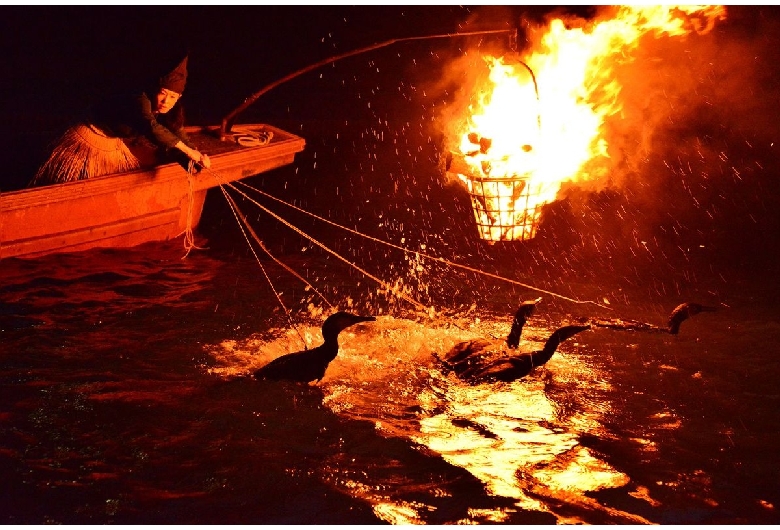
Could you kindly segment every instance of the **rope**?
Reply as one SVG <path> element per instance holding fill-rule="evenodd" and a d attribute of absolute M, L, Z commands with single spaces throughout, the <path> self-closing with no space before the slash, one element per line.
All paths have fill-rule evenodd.
<path fill-rule="evenodd" d="M 298 330 L 292 322 L 289 310 L 285 307 L 260 261 L 244 231 L 245 226 L 258 244 L 273 260 L 308 286 L 331 307 L 335 307 L 314 286 L 292 269 L 271 254 L 251 227 L 233 199 L 225 189 L 225 184 L 290 228 L 335 256 L 368 277 L 374 280 L 396 296 L 412 304 L 420 310 L 429 314 L 426 306 L 410 297 L 393 289 L 390 285 L 350 262 L 328 247 L 315 240 L 307 234 L 261 205 L 229 183 L 222 184 L 218 183 L 219 187 L 228 202 L 246 241 L 278 300 L 288 317 L 290 324 L 296 331 L 306 347 L 305 341 Z M 448 318 L 451 324 L 460 329 L 464 329 L 456 322 Z M 215 172 L 209 169 L 217 181 L 221 177 Z"/>
<path fill-rule="evenodd" d="M 280 295 L 275 288 L 246 234 L 244 227 L 239 216 L 237 206 L 233 200 L 228 194 L 221 184 L 220 189 L 227 200 L 242 233 L 261 270 L 272 290 L 280 306 L 281 306 L 290 325 L 296 332 L 304 345 L 304 349 L 308 349 L 306 342 L 299 330 L 292 321 L 291 314 L 281 299 Z M 246 223 L 245 217 L 243 222 Z M 245 225 L 249 228 L 248 224 Z"/>
<path fill-rule="evenodd" d="M 238 206 L 226 191 L 225 186 L 229 187 L 292 230 L 376 282 L 399 298 L 408 302 L 419 310 L 430 316 L 430 311 L 425 305 L 405 294 L 393 289 L 391 285 L 351 262 L 276 214 L 239 189 L 232 183 L 227 182 L 223 183 L 224 179 L 216 171 L 208 169 L 217 182 L 222 192 L 229 204 L 238 223 L 242 233 L 279 302 L 287 315 L 289 322 L 300 336 L 299 332 L 292 322 L 289 310 L 285 307 L 247 237 L 244 226 L 251 231 L 254 238 L 271 258 L 312 288 L 325 302 L 332 306 L 332 304 L 307 281 L 273 256 L 262 243 L 247 221 L 245 216 L 239 214 Z M 475 273 L 512 283 L 578 304 L 589 303 L 607 309 L 613 309 L 593 301 L 583 301 L 571 298 L 494 274 L 415 251 L 366 235 L 328 220 L 276 198 L 260 190 L 240 181 L 235 181 L 247 188 L 324 222 L 354 234 L 405 252 L 413 252 L 418 256 L 437 261 L 446 265 L 465 269 Z M 449 320 L 452 325 L 460 329 L 464 329 L 458 323 L 443 315 L 439 315 Z M 496 340 L 498 338 L 490 334 Z"/>
<path fill-rule="evenodd" d="M 194 174 L 194 162 L 190 160 L 187 171 L 188 181 L 188 206 L 185 230 L 178 235 L 184 235 L 183 243 L 185 251 L 184 256 L 180 259 L 185 259 L 189 254 L 192 249 L 204 250 L 204 248 L 196 245 L 192 223 L 194 204 L 194 191 L 192 178 Z"/>
<path fill-rule="evenodd" d="M 412 252 L 417 256 L 436 261 L 445 265 L 463 269 L 473 273 L 479 274 L 510 283 L 577 304 L 591 304 L 606 309 L 613 310 L 611 308 L 592 300 L 580 300 L 572 298 L 547 290 L 543 289 L 515 280 L 464 265 L 449 261 L 443 258 L 429 255 L 418 251 L 413 251 L 395 244 L 364 234 L 309 212 L 303 209 L 286 202 L 240 181 L 236 182 L 262 195 L 272 199 L 298 211 L 313 217 L 316 219 L 351 233 L 404 252 Z"/>
<path fill-rule="evenodd" d="M 357 270 L 367 277 L 373 280 L 398 297 L 408 302 L 421 311 L 428 312 L 428 308 L 423 304 L 403 293 L 397 292 L 391 285 L 351 262 L 334 251 L 299 229 L 247 195 L 232 184 L 225 184 L 238 193 L 289 228 L 318 246 L 335 257 L 349 265 Z"/>
<path fill-rule="evenodd" d="M 335 256 L 368 277 L 374 280 L 385 288 L 394 295 L 412 304 L 419 310 L 426 313 L 430 316 L 430 311 L 425 305 L 407 295 L 398 292 L 387 283 L 380 279 L 375 277 L 321 243 L 261 205 L 236 188 L 231 184 L 226 184 L 231 188 L 293 230 Z M 276 261 L 289 271 L 308 285 L 327 303 L 332 306 L 323 295 L 318 292 L 313 286 L 294 271 L 283 264 L 271 256 Z M 451 325 L 460 329 L 466 331 L 462 326 L 452 319 L 444 315 L 440 315 L 449 321 Z M 223 186 L 220 186 L 223 192 L 231 203 L 235 205 L 233 199 L 228 195 Z M 244 217 L 244 222 L 247 228 L 254 233 Z M 494 339 L 498 338 L 489 333 Z M 235 208 L 238 209 L 236 204 Z"/>
<path fill-rule="evenodd" d="M 335 306 L 309 282 L 294 270 L 290 267 L 275 257 L 267 248 L 248 222 L 245 215 L 243 215 L 234 200 L 230 196 L 226 194 L 227 198 L 236 212 L 240 215 L 243 224 L 252 236 L 253 238 L 262 249 L 271 259 L 314 291 L 329 307 L 333 308 Z"/>

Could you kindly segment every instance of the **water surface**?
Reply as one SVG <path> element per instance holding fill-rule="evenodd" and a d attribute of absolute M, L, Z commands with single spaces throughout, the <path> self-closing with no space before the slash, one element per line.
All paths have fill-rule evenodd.
<path fill-rule="evenodd" d="M 679 336 L 594 328 L 566 341 L 547 365 L 518 382 L 468 385 L 440 369 L 432 358 L 461 339 L 506 336 L 515 303 L 539 293 L 505 288 L 480 307 L 443 307 L 433 316 L 392 303 L 322 256 L 288 256 L 298 271 L 314 270 L 341 309 L 376 314 L 377 321 L 352 327 L 341 334 L 341 352 L 318 385 L 260 382 L 244 376 L 279 355 L 319 343 L 319 325 L 331 308 L 315 301 L 310 292 L 266 266 L 292 313 L 289 321 L 252 258 L 195 250 L 185 260 L 178 241 L 121 250 L 102 250 L 2 262 L 0 377 L 3 486 L 0 511 L 6 524 L 283 523 L 321 524 L 394 523 L 584 523 L 593 524 L 698 523 L 777 523 L 778 362 L 775 287 L 748 282 L 711 285 L 683 293 L 721 308 L 686 321 Z M 557 326 L 605 314 L 663 325 L 668 312 L 681 300 L 677 293 L 653 297 L 605 283 L 571 287 L 605 294 L 613 309 L 573 304 L 546 295 L 525 329 L 522 347 L 537 348 Z"/>

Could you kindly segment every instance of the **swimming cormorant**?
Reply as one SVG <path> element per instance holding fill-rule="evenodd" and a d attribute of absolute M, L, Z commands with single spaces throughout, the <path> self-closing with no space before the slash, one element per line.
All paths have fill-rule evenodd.
<path fill-rule="evenodd" d="M 472 340 L 458 343 L 439 360 L 449 369 L 453 370 L 457 373 L 466 369 L 469 365 L 486 361 L 485 357 L 495 358 L 496 353 L 505 349 L 503 344 L 483 339 L 474 339 Z M 527 321 L 536 309 L 536 305 L 542 298 L 522 302 L 515 314 L 511 328 L 504 345 L 510 349 L 517 349 L 523 328 Z"/>
<path fill-rule="evenodd" d="M 716 307 L 704 305 L 692 302 L 687 302 L 679 305 L 671 312 L 666 326 L 659 326 L 634 320 L 620 319 L 592 319 L 588 322 L 594 326 L 608 328 L 625 331 L 644 331 L 660 333 L 678 334 L 682 323 L 689 318 L 702 312 L 712 312 L 717 311 Z"/>
<path fill-rule="evenodd" d="M 544 365 L 552 357 L 560 343 L 582 331 L 590 329 L 590 325 L 569 325 L 557 329 L 547 340 L 542 350 L 538 351 L 513 354 L 498 358 L 485 364 L 474 363 L 457 375 L 462 379 L 474 384 L 484 382 L 493 382 L 497 381 L 510 382 L 521 378 L 529 374 L 534 368 Z"/>
<path fill-rule="evenodd" d="M 321 380 L 330 362 L 334 360 L 339 351 L 338 336 L 341 331 L 357 323 L 377 320 L 372 316 L 361 316 L 346 312 L 337 312 L 326 319 L 322 326 L 322 335 L 325 341 L 319 346 L 311 349 L 284 355 L 275 359 L 261 368 L 254 372 L 254 378 L 262 380 L 287 380 L 307 383 Z"/>
<path fill-rule="evenodd" d="M 681 323 L 687 319 L 701 312 L 713 312 L 718 309 L 715 307 L 702 305 L 697 303 L 689 303 L 691 302 L 678 305 L 672 312 L 669 319 L 667 331 L 671 334 L 678 334 Z"/>
<path fill-rule="evenodd" d="M 552 357 L 560 343 L 583 330 L 590 329 L 589 324 L 564 326 L 555 331 L 548 339 L 543 349 L 539 351 L 516 353 L 522 330 L 528 318 L 534 311 L 539 299 L 523 302 L 516 312 L 510 332 L 503 344 L 481 339 L 477 339 L 458 343 L 441 358 L 434 354 L 446 370 L 451 370 L 460 378 L 473 384 L 492 381 L 513 381 L 529 374 L 535 367 L 542 366 Z"/>

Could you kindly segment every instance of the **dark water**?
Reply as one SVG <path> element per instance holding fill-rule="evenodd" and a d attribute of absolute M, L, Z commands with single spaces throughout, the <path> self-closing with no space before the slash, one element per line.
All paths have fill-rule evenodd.
<path fill-rule="evenodd" d="M 445 110 L 459 90 L 447 68 L 463 54 L 467 43 L 437 40 L 381 49 L 301 77 L 263 98 L 242 119 L 273 124 L 305 137 L 308 146 L 290 166 L 246 180 L 248 184 L 320 217 L 376 239 L 362 238 L 257 194 L 252 197 L 312 237 L 306 238 L 231 191 L 269 251 L 312 285 L 295 278 L 255 246 L 256 260 L 220 190 L 210 190 L 195 249 L 185 258 L 181 240 L 24 260 L 0 260 L 0 515 L 5 524 L 413 523 L 776 524 L 780 521 L 778 301 L 780 170 L 775 113 L 777 98 L 777 10 L 730 7 L 730 18 L 708 36 L 645 43 L 634 70 L 624 67 L 626 111 L 609 125 L 611 187 L 571 190 L 547 210 L 535 241 L 489 245 L 477 239 L 466 192 L 445 180 L 440 163 Z M 315 6 L 309 9 L 190 9 L 186 34 L 194 39 L 187 103 L 192 123 L 215 123 L 258 87 L 332 55 L 393 38 L 507 24 L 505 8 L 485 14 L 461 5 L 425 9 Z M 119 26 L 149 32 L 174 11 L 111 11 L 113 24 L 93 24 L 83 9 L 60 9 L 48 18 L 21 8 L 6 12 L 4 98 L 4 190 L 23 187 L 55 134 L 90 97 L 108 88 L 95 81 L 114 71 L 120 81 L 133 72 Z M 691 300 L 719 308 L 686 321 L 679 335 L 594 328 L 567 340 L 544 368 L 515 383 L 469 386 L 440 371 L 431 359 L 461 339 L 505 336 L 518 302 L 543 297 L 523 336 L 525 347 L 538 347 L 557 326 L 590 319 L 630 319 L 662 326 L 675 305 Z M 317 386 L 257 382 L 242 376 L 279 355 L 318 343 L 323 316 L 338 308 L 377 316 L 377 320 L 343 332 L 341 353 Z"/>
<path fill-rule="evenodd" d="M 761 283 L 731 283 L 683 293 L 721 308 L 686 321 L 679 336 L 595 328 L 571 338 L 544 368 L 518 382 L 469 386 L 437 370 L 431 356 L 464 338 L 502 336 L 508 331 L 508 308 L 530 290 L 505 289 L 487 306 L 429 318 L 383 302 L 324 258 L 288 256 L 296 270 L 316 269 L 329 296 L 338 296 L 340 307 L 378 315 L 378 320 L 342 332 L 342 351 L 318 386 L 260 382 L 238 377 L 281 354 L 319 341 L 316 303 L 306 317 L 307 294 L 263 263 L 294 312 L 295 327 L 289 326 L 254 260 L 195 250 L 185 259 L 177 241 L 123 250 L 103 250 L 24 261 L 3 260 L 0 436 L 2 440 L 2 511 L 4 523 L 246 523 L 656 523 L 778 523 L 778 449 L 777 286 Z M 680 296 L 651 296 L 606 284 L 570 285 L 584 294 L 598 291 L 615 306 L 611 312 L 546 296 L 524 332 L 525 346 L 538 345 L 557 325 L 593 315 L 622 316 L 662 325 Z"/>

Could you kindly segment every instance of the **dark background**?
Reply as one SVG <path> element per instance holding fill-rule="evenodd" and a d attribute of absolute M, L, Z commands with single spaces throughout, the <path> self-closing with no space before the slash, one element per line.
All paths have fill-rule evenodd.
<path fill-rule="evenodd" d="M 519 272 L 550 277 L 570 273 L 586 278 L 614 274 L 628 281 L 647 281 L 647 274 L 688 282 L 697 275 L 776 271 L 780 225 L 777 214 L 780 195 L 777 170 L 778 94 L 778 7 L 728 7 L 728 18 L 707 35 L 644 40 L 635 63 L 618 71 L 626 104 L 624 113 L 607 124 L 611 150 L 610 181 L 586 188 L 574 185 L 547 212 L 538 238 L 528 243 L 487 245 L 477 239 L 465 191 L 446 182 L 440 163 L 444 149 L 440 122 L 460 89 L 451 65 L 469 51 L 506 48 L 504 36 L 459 37 L 399 42 L 334 63 L 297 77 L 267 93 L 238 117 L 238 122 L 267 122 L 304 137 L 308 146 L 292 166 L 248 180 L 268 192 L 349 227 L 414 248 L 421 243 L 442 256 L 489 265 L 493 260 Z M 190 124 L 217 123 L 261 87 L 324 59 L 393 39 L 469 31 L 522 28 L 554 11 L 586 21 L 598 13 L 596 7 L 508 6 L 312 6 L 152 7 L 19 6 L 1 8 L 2 67 L 2 191 L 22 188 L 46 155 L 49 143 L 94 100 L 157 76 L 187 51 L 191 55 L 185 101 Z M 214 251 L 246 255 L 245 246 L 220 194 L 210 194 L 200 229 Z M 303 244 L 297 237 L 275 227 L 266 231 L 267 243 L 284 253 L 297 253 Z M 344 236 L 303 217 L 302 226 L 316 237 L 339 245 Z M 351 257 L 379 252 L 368 245 L 345 243 Z"/>

